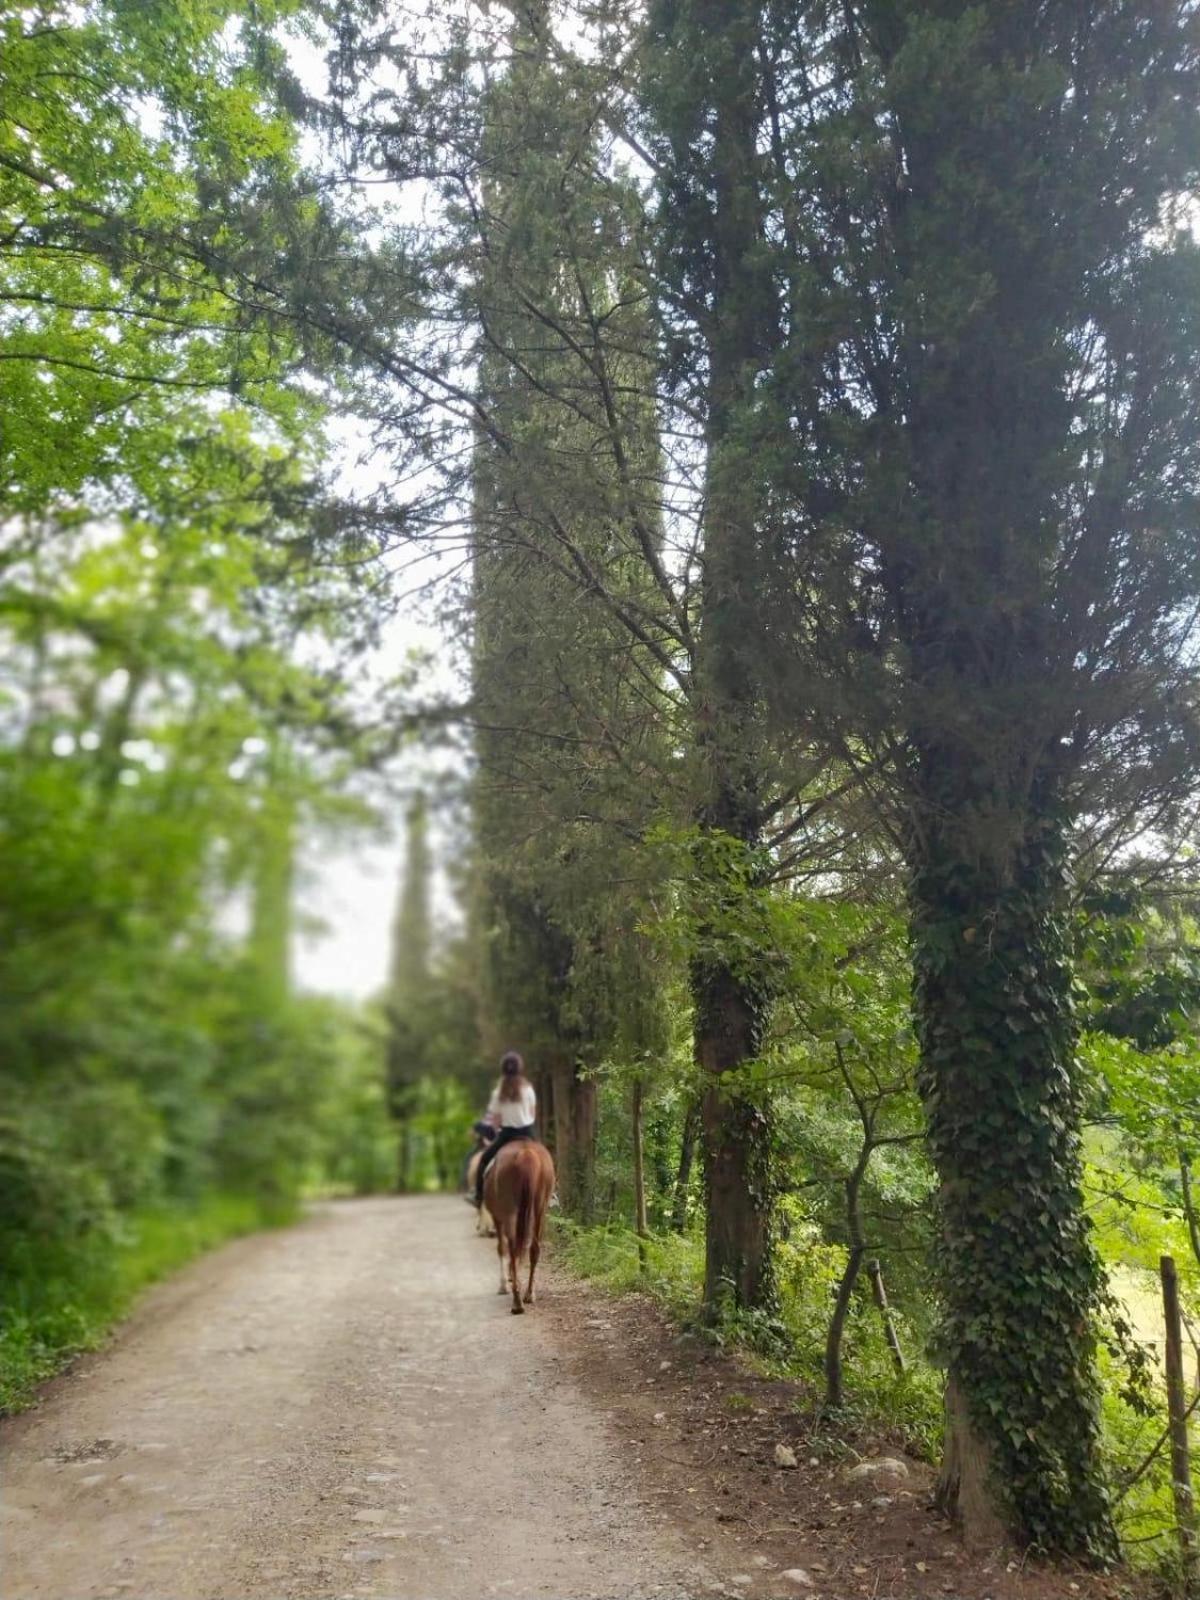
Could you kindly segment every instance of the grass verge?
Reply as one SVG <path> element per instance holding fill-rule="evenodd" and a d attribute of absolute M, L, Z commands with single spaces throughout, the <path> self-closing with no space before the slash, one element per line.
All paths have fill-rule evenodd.
<path fill-rule="evenodd" d="M 67 1244 L 29 1238 L 7 1259 L 3 1300 L 0 1306 L 0 1416 L 23 1409 L 35 1399 L 37 1385 L 61 1369 L 76 1354 L 99 1346 L 141 1291 L 199 1255 L 239 1235 L 290 1221 L 295 1209 L 266 1205 L 252 1197 L 215 1193 L 192 1206 L 159 1206 L 124 1215 L 117 1223 Z"/>

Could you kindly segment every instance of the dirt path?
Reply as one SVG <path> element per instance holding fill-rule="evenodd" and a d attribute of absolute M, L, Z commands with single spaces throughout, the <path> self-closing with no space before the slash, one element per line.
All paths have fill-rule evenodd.
<path fill-rule="evenodd" d="M 244 1240 L 205 1258 L 151 1294 L 109 1348 L 50 1385 L 38 1410 L 0 1426 L 0 1600 L 482 1600 L 713 1600 L 1130 1600 L 1125 1577 L 1036 1570 L 1011 1550 L 966 1554 L 929 1506 L 927 1469 L 909 1458 L 899 1481 L 858 1483 L 859 1457 L 896 1457 L 894 1438 L 830 1435 L 801 1386 L 766 1377 L 666 1321 L 645 1298 L 610 1299 L 564 1276 L 520 1319 L 496 1293 L 495 1245 L 473 1237 L 471 1213 L 454 1198 L 359 1201 L 322 1207 L 297 1228 Z M 794 1466 L 778 1463 L 779 1444 L 791 1450 Z"/>
<path fill-rule="evenodd" d="M 150 1295 L 112 1346 L 55 1383 L 37 1411 L 3 1425 L 2 1594 L 5 1600 L 254 1600 L 354 1596 L 460 1600 L 464 1596 L 643 1597 L 665 1600 L 725 1588 L 739 1572 L 737 1548 L 697 1550 L 688 1526 L 651 1509 L 608 1415 L 572 1375 L 553 1314 L 512 1317 L 495 1291 L 494 1247 L 471 1236 L 471 1216 L 457 1199 L 352 1202 L 324 1207 L 296 1228 L 239 1242 L 198 1263 Z"/>

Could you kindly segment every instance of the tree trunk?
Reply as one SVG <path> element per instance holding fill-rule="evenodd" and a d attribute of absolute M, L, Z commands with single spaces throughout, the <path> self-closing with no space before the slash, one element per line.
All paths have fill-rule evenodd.
<path fill-rule="evenodd" d="M 527 1065 L 527 1071 L 535 1091 L 537 1106 L 537 1123 L 540 1135 L 555 1161 L 556 1169 L 558 1164 L 556 1121 L 556 1108 L 554 1098 L 554 1085 L 552 1071 L 542 1068 L 532 1068 Z"/>
<path fill-rule="evenodd" d="M 1064 909 L 1064 834 L 1055 806 L 1035 791 L 1024 812 L 997 819 L 995 797 L 972 794 L 973 773 L 956 772 L 945 745 L 925 756 L 928 793 L 916 844 L 911 894 L 915 1016 L 920 1046 L 919 1085 L 927 1116 L 931 1153 L 941 1180 L 941 1267 L 950 1386 L 949 1429 L 939 1499 L 971 1538 L 990 1538 L 1002 1521 L 1017 1538 L 1058 1553 L 1103 1560 L 1116 1555 L 1116 1542 L 1101 1471 L 1092 1316 L 1101 1282 L 1082 1207 L 1071 992 Z M 1010 840 L 999 854 L 963 849 L 970 801 L 991 805 L 992 827 Z"/>
<path fill-rule="evenodd" d="M 963 1393 L 952 1375 L 947 1383 L 945 1406 L 945 1443 L 943 1459 L 935 1491 L 935 1504 L 940 1511 L 960 1526 L 965 1542 L 973 1548 L 993 1548 L 1004 1543 L 1009 1531 L 1000 1512 L 991 1477 L 989 1449 L 982 1435 L 974 1425 Z"/>
<path fill-rule="evenodd" d="M 760 507 L 753 464 L 760 419 L 755 377 L 765 363 L 763 332 L 770 323 L 776 287 L 762 262 L 763 207 L 759 150 L 757 47 L 760 21 L 758 0 L 696 0 L 685 12 L 695 32 L 694 83 L 704 102 L 702 115 L 712 126 L 710 219 L 704 244 L 711 262 L 711 301 L 701 321 L 708 366 L 703 574 L 695 658 L 695 716 L 702 788 L 695 814 L 701 839 L 697 855 L 704 899 L 729 913 L 723 920 L 743 931 L 734 959 L 725 957 L 715 933 L 712 950 L 692 965 L 696 1058 L 707 1081 L 702 1107 L 707 1213 L 705 1305 L 711 1317 L 730 1296 L 735 1306 L 770 1308 L 774 1302 L 771 1241 L 774 1201 L 771 1105 L 764 1090 L 757 1105 L 725 1078 L 758 1056 L 768 1009 L 773 951 L 759 944 L 755 854 L 761 839 L 763 764 L 760 687 L 750 651 L 759 628 Z M 725 847 L 732 841 L 746 851 L 731 867 Z"/>
<path fill-rule="evenodd" d="M 639 1240 L 639 1259 L 644 1270 L 645 1264 L 644 1242 L 649 1236 L 646 1199 L 643 1127 L 643 1082 L 639 1077 L 633 1083 L 631 1112 L 635 1211 L 635 1227 Z"/>
<path fill-rule="evenodd" d="M 671 1223 L 674 1231 L 681 1234 L 686 1230 L 689 1188 L 694 1158 L 696 1139 L 700 1123 L 700 1108 L 698 1102 L 690 1102 L 687 1108 L 682 1129 L 679 1164 L 675 1184 Z"/>
<path fill-rule="evenodd" d="M 851 1248 L 841 1279 L 827 1333 L 824 1363 L 825 1389 L 823 1405 L 826 1410 L 839 1410 L 844 1402 L 841 1350 L 846 1320 L 848 1315 L 854 1287 L 862 1265 L 863 1253 L 862 1248 Z"/>
<path fill-rule="evenodd" d="M 862 1180 L 868 1166 L 873 1148 L 869 1124 L 864 1133 L 864 1142 L 852 1173 L 846 1178 L 847 1218 L 849 1249 L 847 1262 L 840 1281 L 827 1335 L 824 1366 L 826 1386 L 823 1406 L 830 1410 L 840 1409 L 844 1402 L 841 1354 L 843 1335 L 853 1293 L 865 1254 L 859 1211 L 859 1196 Z"/>
<path fill-rule="evenodd" d="M 559 1201 L 565 1215 L 573 1215 L 573 1169 L 571 1159 L 571 1123 L 572 1077 L 570 1063 L 562 1058 L 555 1058 L 549 1073 L 552 1089 L 553 1123 L 552 1151 L 556 1167 Z"/>
<path fill-rule="evenodd" d="M 1190 1154 L 1179 1139 L 1177 1133 L 1177 1150 L 1184 1218 L 1187 1226 L 1190 1245 L 1197 1262 L 1200 1263 L 1200 1218 L 1198 1218 L 1192 1190 Z"/>
<path fill-rule="evenodd" d="M 573 1082 L 572 1126 L 572 1158 L 575 1184 L 574 1217 L 585 1225 L 591 1225 L 595 1216 L 595 1165 L 597 1130 L 597 1087 L 594 1079 L 581 1079 L 576 1073 Z"/>
<path fill-rule="evenodd" d="M 554 1154 L 558 1176 L 559 1199 L 565 1213 L 586 1226 L 595 1218 L 595 1160 L 597 1109 L 596 1083 L 592 1080 L 580 1077 L 577 1064 L 564 1054 L 555 1060 L 552 1071 L 555 1139 Z"/>
<path fill-rule="evenodd" d="M 758 1052 L 761 1023 L 759 1013 L 744 988 L 721 966 L 693 978 L 697 1057 L 710 1082 L 702 1101 L 706 1219 L 705 1309 L 713 1317 L 730 1303 L 735 1307 L 767 1307 L 773 1304 L 772 1244 L 773 1190 L 773 1130 L 769 1113 L 720 1082 L 723 1073 L 736 1069 Z"/>

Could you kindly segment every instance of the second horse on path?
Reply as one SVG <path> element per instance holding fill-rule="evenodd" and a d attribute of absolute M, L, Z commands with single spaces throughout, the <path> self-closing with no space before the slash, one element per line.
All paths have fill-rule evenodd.
<path fill-rule="evenodd" d="M 499 1294 L 512 1290 L 512 1314 L 522 1314 L 525 1305 L 534 1303 L 534 1275 L 539 1256 L 544 1219 L 555 1187 L 555 1167 L 547 1147 L 532 1139 L 520 1139 L 504 1147 L 490 1164 L 485 1177 L 484 1202 L 495 1224 L 500 1265 Z M 521 1260 L 527 1253 L 529 1261 L 528 1281 L 522 1302 L 518 1278 Z M 507 1250 L 509 1267 L 506 1284 L 504 1258 Z"/>

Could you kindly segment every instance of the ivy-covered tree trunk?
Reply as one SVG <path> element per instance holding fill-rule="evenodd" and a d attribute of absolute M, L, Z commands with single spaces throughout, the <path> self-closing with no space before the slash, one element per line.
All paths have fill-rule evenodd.
<path fill-rule="evenodd" d="M 1066 945 L 1065 826 L 1050 784 L 1038 783 L 1025 808 L 1013 807 L 998 837 L 969 855 L 963 848 L 962 820 L 996 797 L 979 794 L 977 769 L 962 771 L 965 751 L 943 743 L 921 753 L 925 816 L 914 834 L 911 900 L 920 1083 L 940 1186 L 945 1344 L 948 1362 L 947 1445 L 939 1490 L 941 1504 L 975 1541 L 1014 1531 L 1037 1546 L 1090 1558 L 1114 1555 L 1115 1540 L 1098 1458 L 1098 1407 L 1092 1327 L 1101 1274 L 1082 1208 L 1070 964 Z"/>

